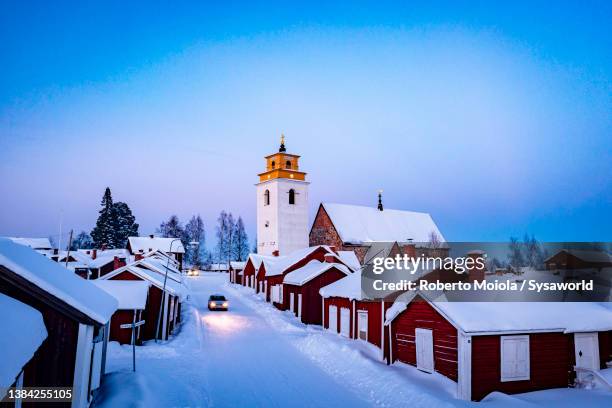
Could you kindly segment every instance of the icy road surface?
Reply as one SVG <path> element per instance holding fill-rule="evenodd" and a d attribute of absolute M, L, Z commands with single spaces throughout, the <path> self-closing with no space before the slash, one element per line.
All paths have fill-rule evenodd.
<path fill-rule="evenodd" d="M 437 407 L 468 406 L 486 408 L 521 406 L 558 406 L 562 400 L 569 406 L 593 407 L 612 406 L 609 394 L 580 390 L 552 390 L 515 396 L 495 395 L 490 401 L 477 404 L 455 400 L 456 383 L 438 374 L 425 374 L 408 365 L 400 364 L 388 366 L 380 362 L 380 351 L 366 342 L 345 339 L 315 326 L 303 326 L 290 312 L 281 312 L 259 298 L 250 289 L 228 284 L 228 274 L 209 273 L 186 281 L 192 293 L 183 313 L 184 321 L 180 332 L 163 345 L 150 342 L 137 349 L 137 374 L 131 373 L 131 347 L 109 343 L 107 371 L 103 386 L 96 400 L 96 407 L 366 407 Z M 209 312 L 206 307 L 209 294 L 223 293 L 230 301 L 230 312 Z"/>

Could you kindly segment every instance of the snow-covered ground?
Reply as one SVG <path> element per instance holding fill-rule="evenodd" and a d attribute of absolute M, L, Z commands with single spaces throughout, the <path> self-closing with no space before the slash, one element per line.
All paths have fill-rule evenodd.
<path fill-rule="evenodd" d="M 387 407 L 432 407 L 477 405 L 488 408 L 506 407 L 524 404 L 528 406 L 571 406 L 579 401 L 582 407 L 612 406 L 612 394 L 580 390 L 553 390 L 513 396 L 493 393 L 486 402 L 475 404 L 454 399 L 455 383 L 438 374 L 425 374 L 408 365 L 398 364 L 389 367 L 380 361 L 380 351 L 367 343 L 346 339 L 315 326 L 302 325 L 290 312 L 280 312 L 253 294 L 251 290 L 228 284 L 228 274 L 209 273 L 189 280 L 190 298 L 184 312 L 185 321 L 179 334 L 165 344 L 150 343 L 137 349 L 137 373 L 131 373 L 131 347 L 110 343 L 106 379 L 95 405 L 102 407 L 132 406 L 155 407 L 324 407 L 335 406 L 358 407 L 370 406 Z M 206 307 L 208 296 L 214 293 L 224 293 L 230 302 L 230 312 L 209 312 Z"/>

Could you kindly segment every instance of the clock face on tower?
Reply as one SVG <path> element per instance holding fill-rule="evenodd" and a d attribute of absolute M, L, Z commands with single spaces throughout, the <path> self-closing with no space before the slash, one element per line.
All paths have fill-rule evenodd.
<path fill-rule="evenodd" d="M 300 170 L 299 163 L 300 155 L 287 153 L 284 141 L 284 136 L 282 136 L 279 151 L 265 157 L 266 163 L 265 171 L 258 174 L 260 182 L 256 184 L 257 194 L 257 251 L 263 255 L 271 255 L 276 254 L 285 255 L 295 250 L 308 247 L 308 183 L 306 179 L 306 173 Z"/>

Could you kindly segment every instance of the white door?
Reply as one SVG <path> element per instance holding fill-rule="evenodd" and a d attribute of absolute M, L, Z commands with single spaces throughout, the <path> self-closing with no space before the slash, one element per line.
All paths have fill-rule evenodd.
<path fill-rule="evenodd" d="M 341 308 L 340 311 L 340 332 L 343 336 L 348 337 L 350 337 L 350 310 L 347 308 Z"/>
<path fill-rule="evenodd" d="M 434 368 L 433 341 L 433 337 L 432 330 L 416 328 L 415 330 L 416 334 L 416 353 L 417 369 L 428 372 L 433 372 Z"/>
<path fill-rule="evenodd" d="M 292 292 L 291 291 L 289 301 L 290 303 L 289 308 L 294 314 L 295 312 L 294 293 Z"/>
<path fill-rule="evenodd" d="M 358 311 L 358 337 L 359 339 L 367 341 L 368 339 L 368 312 L 366 311 Z"/>
<path fill-rule="evenodd" d="M 297 315 L 300 319 L 301 318 L 302 312 L 302 294 L 298 294 L 298 306 Z"/>
<path fill-rule="evenodd" d="M 332 305 L 330 305 L 328 309 L 328 328 L 335 333 L 339 332 L 338 331 L 337 326 L 337 307 Z"/>
<path fill-rule="evenodd" d="M 598 337 L 598 333 L 575 333 L 574 337 L 576 365 L 577 367 L 593 369 L 599 369 L 599 360 Z"/>

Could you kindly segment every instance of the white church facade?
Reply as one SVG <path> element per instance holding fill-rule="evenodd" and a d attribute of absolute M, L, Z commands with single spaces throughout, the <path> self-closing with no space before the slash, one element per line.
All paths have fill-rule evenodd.
<path fill-rule="evenodd" d="M 284 143 L 284 137 L 281 137 L 281 144 L 278 152 L 265 157 L 266 161 L 266 170 L 259 174 L 259 182 L 256 186 L 257 194 L 257 252 L 262 255 L 285 255 L 295 250 L 309 247 L 308 194 L 308 188 L 309 182 L 306 181 L 306 173 L 299 170 L 299 160 L 300 156 L 287 153 Z"/>

